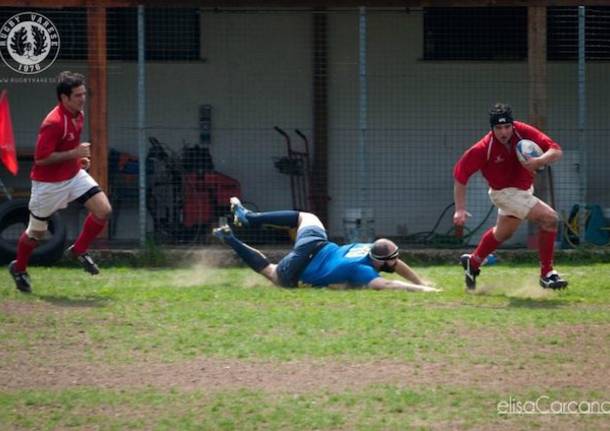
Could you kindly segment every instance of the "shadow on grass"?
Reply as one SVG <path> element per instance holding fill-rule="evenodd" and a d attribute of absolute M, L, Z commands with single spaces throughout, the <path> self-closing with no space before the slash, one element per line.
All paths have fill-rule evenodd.
<path fill-rule="evenodd" d="M 40 299 L 47 302 L 57 306 L 66 307 L 73 307 L 90 308 L 105 307 L 110 300 L 109 298 L 91 296 L 87 297 L 75 298 L 63 295 L 59 296 L 55 295 L 35 295 Z"/>
<path fill-rule="evenodd" d="M 509 307 L 529 308 L 534 309 L 551 309 L 563 307 L 568 303 L 562 300 L 556 299 L 546 299 L 524 298 L 520 298 L 510 297 L 509 300 Z"/>

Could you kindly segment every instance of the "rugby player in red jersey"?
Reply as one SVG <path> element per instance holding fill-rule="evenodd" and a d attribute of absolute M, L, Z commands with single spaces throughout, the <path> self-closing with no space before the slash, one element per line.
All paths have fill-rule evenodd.
<path fill-rule="evenodd" d="M 511 107 L 506 104 L 496 103 L 489 113 L 491 130 L 482 138 L 465 152 L 454 167 L 454 192 L 455 210 L 453 221 L 456 226 L 464 226 L 468 214 L 466 207 L 466 190 L 468 179 L 479 170 L 489 185 L 489 197 L 498 210 L 496 225 L 485 232 L 473 254 L 463 254 L 460 259 L 465 272 L 465 281 L 468 289 L 475 289 L 482 261 L 503 242 L 509 239 L 517 229 L 523 220 L 530 220 L 539 226 L 538 237 L 538 249 L 540 261 L 540 285 L 544 288 L 559 289 L 567 287 L 567 283 L 553 268 L 554 244 L 557 231 L 558 215 L 554 209 L 533 194 L 534 173 L 539 169 L 560 159 L 562 155 L 561 147 L 552 139 L 531 125 L 513 120 Z M 517 159 L 515 148 L 518 142 L 523 139 L 534 141 L 543 151 L 542 156 L 529 158 L 524 164 Z"/>
<path fill-rule="evenodd" d="M 29 258 L 48 228 L 48 220 L 57 210 L 67 207 L 68 203 L 75 201 L 82 203 L 89 211 L 81 231 L 74 244 L 69 247 L 66 252 L 67 256 L 78 260 L 85 270 L 93 275 L 100 273 L 98 267 L 87 252 L 90 245 L 103 229 L 111 213 L 111 206 L 107 197 L 96 182 L 87 172 L 90 162 L 90 143 L 79 141 L 84 121 L 83 109 L 85 105 L 87 92 L 83 75 L 67 71 L 60 73 L 56 89 L 58 102 L 42 122 L 36 144 L 33 167 L 31 173 L 32 186 L 29 207 L 30 214 L 28 226 L 18 240 L 16 259 L 9 264 L 9 271 L 20 291 L 31 292 L 31 283 L 27 270 Z"/>

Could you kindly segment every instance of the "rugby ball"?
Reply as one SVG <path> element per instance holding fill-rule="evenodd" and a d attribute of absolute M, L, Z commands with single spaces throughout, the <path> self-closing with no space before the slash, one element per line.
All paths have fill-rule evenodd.
<path fill-rule="evenodd" d="M 516 153 L 517 157 L 522 164 L 528 159 L 532 157 L 540 157 L 543 153 L 542 149 L 533 141 L 526 139 L 522 139 L 517 143 L 516 148 Z"/>

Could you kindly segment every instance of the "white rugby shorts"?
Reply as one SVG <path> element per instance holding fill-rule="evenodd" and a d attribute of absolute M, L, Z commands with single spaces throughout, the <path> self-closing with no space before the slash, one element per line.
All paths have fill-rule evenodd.
<path fill-rule="evenodd" d="M 537 203 L 542 201 L 533 194 L 534 190 L 532 186 L 527 190 L 526 190 L 511 187 L 498 190 L 490 189 L 488 193 L 491 201 L 498 209 L 498 214 L 505 216 L 513 216 L 523 220 L 527 218 L 527 216 L 531 210 Z"/>
<path fill-rule="evenodd" d="M 85 170 L 81 169 L 74 177 L 68 180 L 59 182 L 42 182 L 33 180 L 29 207 L 30 212 L 36 216 L 42 218 L 50 217 L 54 213 L 59 210 L 67 207 L 69 203 L 77 199 L 92 188 L 99 185 Z"/>

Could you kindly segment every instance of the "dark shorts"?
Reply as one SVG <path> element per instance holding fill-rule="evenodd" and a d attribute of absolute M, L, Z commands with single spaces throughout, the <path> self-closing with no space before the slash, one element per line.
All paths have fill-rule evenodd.
<path fill-rule="evenodd" d="M 308 226 L 298 231 L 294 247 L 292 251 L 279 262 L 276 269 L 280 285 L 284 287 L 296 287 L 300 276 L 318 251 L 328 243 L 328 239 L 326 230 L 318 226 Z"/>

